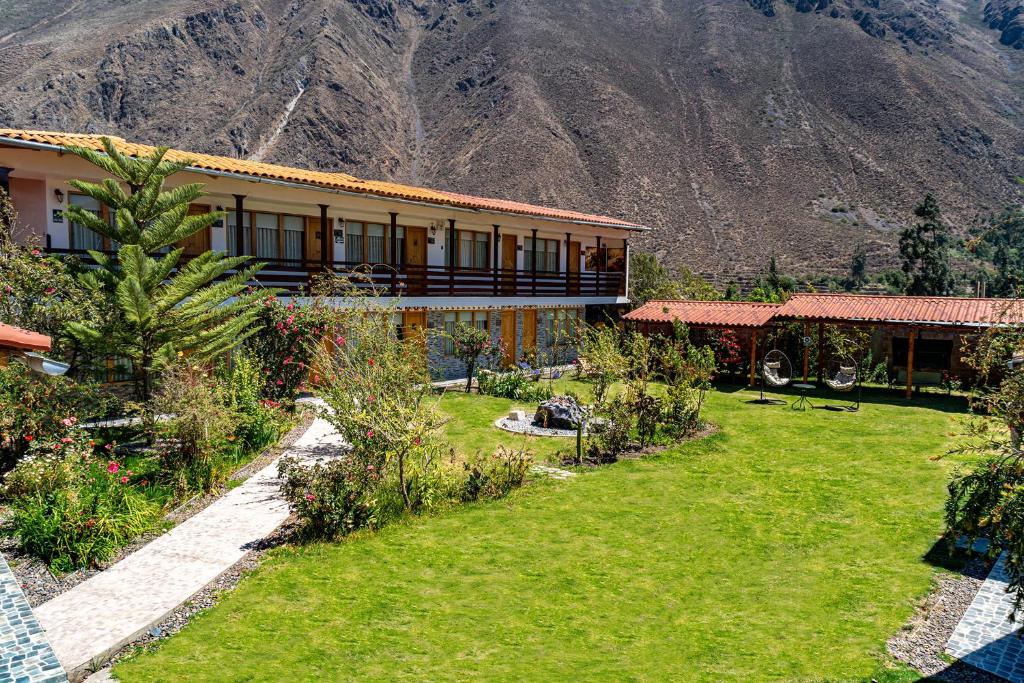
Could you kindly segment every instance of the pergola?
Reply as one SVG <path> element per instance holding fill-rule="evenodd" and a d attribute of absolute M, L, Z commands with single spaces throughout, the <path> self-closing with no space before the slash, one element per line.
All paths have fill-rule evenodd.
<path fill-rule="evenodd" d="M 826 324 L 896 330 L 907 334 L 906 397 L 912 396 L 915 344 L 922 330 L 949 332 L 959 335 L 979 333 L 990 328 L 1024 322 L 1024 301 L 1016 299 L 994 299 L 951 297 L 925 297 L 836 294 L 794 294 L 784 303 L 700 301 L 686 300 L 650 302 L 623 316 L 625 321 L 648 333 L 664 331 L 678 321 L 694 328 L 746 330 L 750 338 L 750 383 L 755 384 L 758 337 L 766 330 L 783 323 L 803 323 L 804 336 L 810 336 L 817 326 L 819 383 L 822 378 L 824 359 L 824 336 Z M 811 352 L 806 346 L 803 355 L 803 377 L 807 380 Z"/>

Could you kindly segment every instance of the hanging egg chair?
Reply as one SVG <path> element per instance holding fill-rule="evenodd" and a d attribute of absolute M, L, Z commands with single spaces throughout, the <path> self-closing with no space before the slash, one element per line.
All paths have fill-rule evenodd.
<path fill-rule="evenodd" d="M 781 351 L 776 349 L 769 352 L 764 358 L 762 362 L 762 376 L 765 382 L 773 387 L 780 388 L 787 386 L 792 380 L 792 366 L 787 356 Z"/>
<path fill-rule="evenodd" d="M 856 404 L 851 405 L 844 405 L 828 404 L 823 407 L 829 410 L 848 412 L 858 412 L 860 405 L 860 384 L 856 361 L 849 357 L 842 357 L 832 361 L 829 367 L 829 371 L 824 382 L 831 390 L 841 393 L 846 393 L 857 389 L 858 393 Z"/>

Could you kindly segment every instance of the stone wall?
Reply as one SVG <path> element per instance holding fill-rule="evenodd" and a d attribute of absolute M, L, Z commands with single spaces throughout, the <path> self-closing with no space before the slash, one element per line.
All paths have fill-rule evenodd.
<path fill-rule="evenodd" d="M 464 363 L 457 359 L 444 353 L 443 347 L 444 311 L 429 311 L 427 315 L 428 338 L 427 345 L 428 363 L 432 377 L 436 380 L 448 380 L 466 377 L 466 368 Z M 542 318 L 543 310 L 538 310 L 537 335 L 538 352 L 545 354 L 550 353 L 551 344 Z M 496 343 L 502 338 L 501 322 L 502 310 L 493 310 L 488 312 L 491 340 Z M 523 309 L 516 309 L 516 360 L 520 357 L 522 350 L 523 318 Z M 577 350 L 573 348 L 561 352 L 561 363 L 569 363 L 577 357 Z M 580 322 L 584 319 L 584 307 L 577 307 Z"/>

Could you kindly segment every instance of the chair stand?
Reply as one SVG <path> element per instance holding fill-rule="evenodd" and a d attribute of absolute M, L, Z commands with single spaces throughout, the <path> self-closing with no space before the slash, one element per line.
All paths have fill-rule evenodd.
<path fill-rule="evenodd" d="M 765 382 L 763 373 L 762 372 L 760 382 L 760 394 L 759 398 L 747 400 L 745 403 L 759 405 L 784 405 L 788 402 L 781 399 L 766 397 L 764 392 L 765 388 Z"/>

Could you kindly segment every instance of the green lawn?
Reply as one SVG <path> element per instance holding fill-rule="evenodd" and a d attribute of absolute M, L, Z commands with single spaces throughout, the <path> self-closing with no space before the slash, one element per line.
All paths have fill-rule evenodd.
<path fill-rule="evenodd" d="M 884 658 L 884 641 L 903 624 L 931 583 L 934 569 L 922 559 L 936 539 L 950 463 L 928 460 L 945 449 L 958 403 L 935 398 L 909 405 L 900 401 L 869 403 L 857 415 L 748 405 L 746 392 L 715 392 L 709 399 L 708 416 L 722 427 L 715 437 L 673 448 L 661 456 L 603 467 L 566 482 L 540 481 L 504 500 L 411 521 L 336 544 L 280 550 L 223 601 L 157 650 L 118 666 L 114 672 L 124 681 L 447 680 L 762 680 L 865 681 Z M 498 436 L 489 424 L 513 402 L 448 395 L 443 405 L 460 419 L 447 427 L 453 442 L 464 451 L 488 448 Z M 555 447 L 545 444 L 539 455 L 550 455 Z"/>

